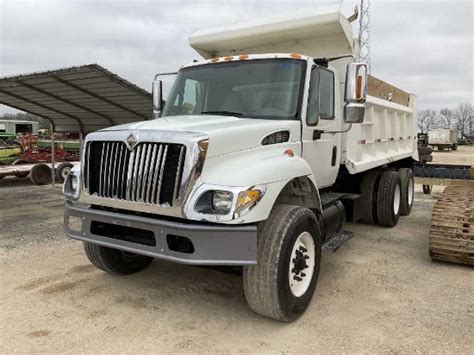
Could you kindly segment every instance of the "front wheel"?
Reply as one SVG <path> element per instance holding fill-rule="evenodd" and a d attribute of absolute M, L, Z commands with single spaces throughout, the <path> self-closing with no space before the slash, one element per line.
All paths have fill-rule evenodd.
<path fill-rule="evenodd" d="M 244 267 L 243 281 L 246 299 L 251 309 L 259 314 L 279 320 L 288 322 L 296 319 L 306 310 L 312 298 L 318 280 L 321 256 L 321 234 L 316 216 L 311 210 L 302 207 L 289 205 L 277 205 L 273 210 L 269 218 L 258 226 L 257 265 L 248 266 Z"/>
<path fill-rule="evenodd" d="M 116 275 L 127 275 L 135 273 L 144 269 L 154 260 L 154 258 L 133 253 L 110 248 L 86 242 L 84 242 L 84 250 L 86 255 L 92 264 L 98 268 L 108 273 Z"/>

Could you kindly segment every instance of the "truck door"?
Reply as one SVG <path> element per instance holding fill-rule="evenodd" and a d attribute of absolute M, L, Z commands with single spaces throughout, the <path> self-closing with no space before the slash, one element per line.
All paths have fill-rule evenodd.
<path fill-rule="evenodd" d="M 327 133 L 322 133 L 322 131 L 340 130 L 341 122 L 341 117 L 340 110 L 336 110 L 336 78 L 334 72 L 326 68 L 316 65 L 312 67 L 310 78 L 309 96 L 307 109 L 306 122 L 303 122 L 303 157 L 310 165 L 319 188 L 330 186 L 335 182 L 339 169 L 341 134 Z"/>

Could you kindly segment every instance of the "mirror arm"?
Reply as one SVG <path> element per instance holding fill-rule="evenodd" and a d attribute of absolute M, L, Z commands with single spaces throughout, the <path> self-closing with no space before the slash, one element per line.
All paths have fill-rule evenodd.
<path fill-rule="evenodd" d="M 160 76 L 174 75 L 176 75 L 179 73 L 177 72 L 166 72 L 164 73 L 159 73 L 155 75 L 154 80 L 158 80 L 156 79 Z"/>
<path fill-rule="evenodd" d="M 152 93 L 153 115 L 153 119 L 156 119 L 160 117 L 163 109 L 162 88 L 162 81 L 160 80 L 155 80 L 152 85 Z"/>

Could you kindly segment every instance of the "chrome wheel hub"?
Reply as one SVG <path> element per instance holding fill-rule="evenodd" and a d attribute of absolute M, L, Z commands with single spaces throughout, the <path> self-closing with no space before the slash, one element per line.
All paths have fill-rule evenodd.
<path fill-rule="evenodd" d="M 412 205 L 414 197 L 414 186 L 413 179 L 410 179 L 408 183 L 408 205 Z"/>
<path fill-rule="evenodd" d="M 393 205 L 393 210 L 395 215 L 397 215 L 399 211 L 400 207 L 401 195 L 401 191 L 400 186 L 398 183 L 395 188 L 394 194 Z"/>

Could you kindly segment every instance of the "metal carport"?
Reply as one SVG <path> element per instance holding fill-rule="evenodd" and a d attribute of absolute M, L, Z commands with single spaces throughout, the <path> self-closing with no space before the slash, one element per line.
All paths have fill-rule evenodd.
<path fill-rule="evenodd" d="M 61 69 L 0 78 L 0 103 L 22 111 L 30 113 L 48 120 L 51 124 L 52 153 L 54 158 L 54 132 L 79 132 L 81 140 L 85 134 L 109 126 L 138 121 L 152 119 L 152 97 L 150 93 L 144 90 L 102 67 L 96 64 L 85 65 Z M 54 159 L 53 160 L 53 181 L 54 185 Z"/>

